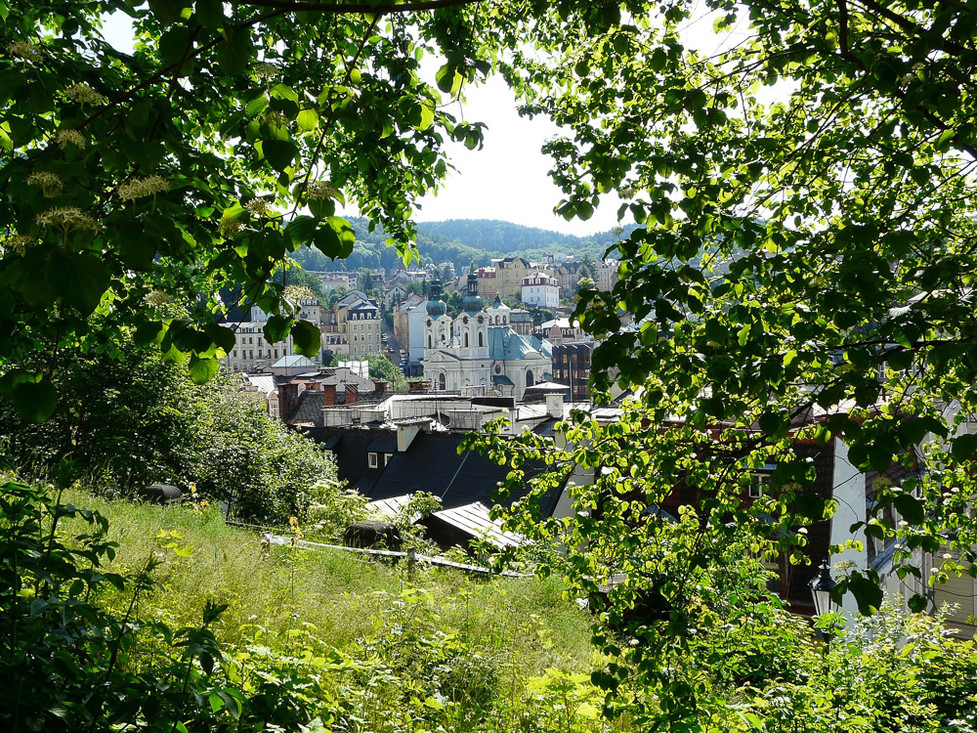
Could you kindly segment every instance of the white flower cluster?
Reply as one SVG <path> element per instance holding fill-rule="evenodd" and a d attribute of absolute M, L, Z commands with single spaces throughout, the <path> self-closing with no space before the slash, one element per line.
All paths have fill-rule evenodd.
<path fill-rule="evenodd" d="M 80 149 L 86 147 L 86 140 L 77 130 L 71 129 L 62 129 L 57 132 L 56 139 L 57 143 L 62 147 L 70 145 Z"/>
<path fill-rule="evenodd" d="M 225 217 L 221 219 L 219 227 L 220 232 L 226 237 L 231 238 L 233 237 L 241 230 L 242 226 L 241 222 L 232 217 Z"/>
<path fill-rule="evenodd" d="M 148 196 L 151 196 L 169 190 L 169 183 L 165 179 L 158 175 L 151 175 L 151 176 L 140 178 L 135 178 L 120 185 L 118 189 L 118 194 L 121 199 L 129 201 Z"/>
<path fill-rule="evenodd" d="M 12 41 L 6 47 L 7 51 L 12 55 L 17 56 L 25 60 L 32 61 L 39 61 L 41 57 L 40 52 L 40 47 L 34 44 L 24 41 Z"/>
<path fill-rule="evenodd" d="M 289 118 L 280 111 L 276 110 L 270 110 L 265 115 L 265 119 L 267 123 L 283 127 L 287 127 L 290 121 Z"/>
<path fill-rule="evenodd" d="M 319 181 L 313 181 L 308 184 L 307 191 L 307 197 L 311 200 L 324 200 L 338 197 L 339 193 L 339 189 L 331 184 Z"/>
<path fill-rule="evenodd" d="M 34 237 L 27 235 L 16 235 L 5 238 L 0 243 L 0 251 L 11 251 L 23 255 L 28 247 L 34 244 L 36 241 Z"/>
<path fill-rule="evenodd" d="M 63 183 L 61 178 L 57 174 L 47 171 L 34 171 L 28 177 L 26 182 L 30 185 L 35 185 L 41 188 L 43 196 L 50 198 L 56 196 L 61 192 Z"/>
<path fill-rule="evenodd" d="M 300 285 L 293 285 L 285 286 L 283 292 L 283 298 L 288 302 L 292 304 L 298 304 L 300 300 L 307 299 L 315 299 L 315 295 L 309 287 Z"/>
<path fill-rule="evenodd" d="M 255 65 L 254 70 L 255 77 L 259 80 L 268 80 L 278 76 L 278 68 L 269 63 L 259 63 Z"/>
<path fill-rule="evenodd" d="M 262 199 L 252 199 L 245 204 L 244 207 L 252 216 L 259 217 L 266 217 L 275 213 L 273 209 L 268 202 Z"/>
<path fill-rule="evenodd" d="M 163 309 L 171 300 L 170 296 L 166 293 L 158 289 L 154 289 L 145 295 L 143 299 L 145 304 L 150 307 L 159 310 Z"/>
<path fill-rule="evenodd" d="M 65 231 L 79 229 L 97 229 L 97 224 L 93 218 L 76 207 L 55 207 L 39 215 L 36 220 L 38 225 L 49 226 Z"/>
<path fill-rule="evenodd" d="M 106 98 L 87 84 L 83 83 L 76 83 L 65 89 L 64 93 L 67 98 L 81 104 L 105 104 Z"/>

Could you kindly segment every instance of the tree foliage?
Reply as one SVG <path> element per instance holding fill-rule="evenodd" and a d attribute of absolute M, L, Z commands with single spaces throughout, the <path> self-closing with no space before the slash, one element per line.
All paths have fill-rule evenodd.
<path fill-rule="evenodd" d="M 310 244 L 334 259 L 351 252 L 355 234 L 347 221 L 335 215 L 337 203 L 355 200 L 363 214 L 384 226 L 404 253 L 414 231 L 409 221 L 415 197 L 434 186 L 448 169 L 440 148 L 448 135 L 478 145 L 482 128 L 460 122 L 440 106 L 443 94 L 456 95 L 461 84 L 489 68 L 474 39 L 484 24 L 479 14 L 455 1 L 373 7 L 279 3 L 149 2 L 106 1 L 77 5 L 53 2 L 1 5 L 0 132 L 3 244 L 0 259 L 0 349 L 9 358 L 28 353 L 40 337 L 52 341 L 54 350 L 88 336 L 88 317 L 97 311 L 107 317 L 101 329 L 135 328 L 139 341 L 204 362 L 201 375 L 234 343 L 231 330 L 214 324 L 214 315 L 229 307 L 214 296 L 222 285 L 243 286 L 242 297 L 271 312 L 289 312 L 271 275 L 290 251 Z M 2 385 L 27 417 L 42 419 L 52 412 L 58 395 L 44 371 L 8 371 Z M 131 16 L 135 34 L 135 53 L 120 52 L 102 37 L 100 24 L 109 12 Z M 159 291 L 196 303 L 188 318 L 172 318 L 146 307 Z M 434 52 L 444 60 L 435 80 L 422 79 L 421 59 Z"/>
<path fill-rule="evenodd" d="M 202 498 L 229 503 L 231 513 L 243 520 L 285 525 L 291 516 L 304 517 L 310 507 L 328 493 L 324 483 L 335 479 L 335 466 L 329 455 L 307 438 L 267 415 L 261 396 L 244 391 L 237 378 L 221 376 L 204 386 L 194 384 L 183 365 L 166 363 L 158 354 L 136 350 L 130 341 L 98 353 L 66 352 L 67 366 L 57 372 L 54 382 L 63 395 L 53 416 L 39 425 L 28 424 L 5 402 L 0 402 L 0 449 L 23 475 L 44 479 L 68 473 L 109 494 L 128 496 L 155 482 L 175 484 L 187 492 L 193 484 Z"/>

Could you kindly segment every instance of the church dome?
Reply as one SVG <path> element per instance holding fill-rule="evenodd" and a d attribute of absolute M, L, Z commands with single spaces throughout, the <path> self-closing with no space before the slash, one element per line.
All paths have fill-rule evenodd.
<path fill-rule="evenodd" d="M 442 285 L 440 278 L 436 276 L 431 284 L 430 298 L 427 303 L 426 308 L 428 314 L 431 318 L 436 319 L 441 316 L 445 315 L 447 310 L 445 302 L 441 299 Z"/>
<path fill-rule="evenodd" d="M 445 301 L 438 299 L 440 300 L 429 300 L 426 306 L 426 309 L 429 316 L 435 319 L 445 314 L 447 309 Z"/>

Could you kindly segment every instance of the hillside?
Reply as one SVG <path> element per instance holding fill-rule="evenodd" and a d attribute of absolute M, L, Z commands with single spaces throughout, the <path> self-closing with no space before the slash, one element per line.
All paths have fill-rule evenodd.
<path fill-rule="evenodd" d="M 425 222 L 417 225 L 417 247 L 424 263 L 452 262 L 457 270 L 467 268 L 472 259 L 478 265 L 488 265 L 491 259 L 517 255 L 534 261 L 549 255 L 557 256 L 571 254 L 580 259 L 600 259 L 605 250 L 623 235 L 608 231 L 587 238 L 495 220 L 450 220 L 442 222 Z M 301 249 L 292 256 L 307 270 L 350 270 L 383 268 L 388 270 L 397 266 L 399 256 L 395 248 L 387 245 L 388 234 L 379 227 L 371 232 L 366 219 L 350 218 L 357 239 L 353 254 L 348 259 L 333 261 L 315 249 Z"/>
<path fill-rule="evenodd" d="M 403 567 L 332 549 L 318 552 L 262 545 L 260 532 L 228 526 L 215 506 L 194 503 L 164 507 L 100 498 L 78 488 L 61 494 L 57 535 L 62 542 L 82 541 L 94 518 L 74 508 L 94 509 L 107 519 L 107 530 L 75 570 L 59 542 L 36 540 L 36 527 L 8 506 L 6 518 L 23 525 L 24 538 L 38 556 L 55 552 L 56 574 L 73 573 L 88 579 L 85 568 L 114 543 L 119 545 L 91 582 L 99 591 L 83 597 L 104 611 L 86 610 L 90 618 L 102 612 L 126 617 L 126 652 L 118 658 L 127 685 L 143 679 L 166 696 L 162 709 L 178 721 L 197 720 L 198 725 L 167 725 L 151 730 L 262 730 L 399 731 L 464 730 L 471 732 L 572 730 L 581 732 L 609 730 L 596 716 L 603 694 L 590 683 L 591 653 L 588 615 L 563 597 L 564 587 L 557 579 L 470 578 L 456 570 Z M 146 715 L 158 721 L 159 702 L 145 705 Z M 192 662 L 173 667 L 164 652 L 174 649 L 174 658 Z M 125 714 L 134 717 L 144 702 L 139 698 Z M 48 621 L 60 631 L 61 617 L 55 612 Z M 186 652 L 181 652 L 181 637 L 192 641 Z M 76 595 L 86 582 L 78 581 L 69 593 Z M 181 631 L 160 633 L 159 623 Z M 4 489 L 23 493 L 24 488 L 8 484 Z M 112 670 L 116 659 L 100 658 Z M 196 630 L 203 613 L 205 629 Z M 58 711 L 42 720 L 57 720 Z M 525 728 L 528 719 L 540 727 Z"/>

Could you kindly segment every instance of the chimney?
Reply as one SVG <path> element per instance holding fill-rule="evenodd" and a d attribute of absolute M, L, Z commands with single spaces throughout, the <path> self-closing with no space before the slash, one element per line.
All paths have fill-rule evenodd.
<path fill-rule="evenodd" d="M 564 415 L 564 398 L 562 394 L 547 394 L 545 398 L 546 400 L 547 415 L 552 418 L 558 419 L 562 419 Z"/>
<path fill-rule="evenodd" d="M 388 385 L 387 381 L 380 379 L 373 379 L 374 390 L 377 395 L 381 395 L 385 393 Z"/>
<path fill-rule="evenodd" d="M 280 417 L 282 422 L 286 422 L 297 405 L 298 401 L 298 385 L 291 382 L 286 382 L 279 385 L 278 389 L 279 395 L 279 401 Z"/>
<path fill-rule="evenodd" d="M 346 395 L 346 405 L 354 404 L 358 399 L 358 389 L 356 385 L 352 384 L 347 384 L 345 389 Z"/>
<path fill-rule="evenodd" d="M 322 385 L 324 396 L 324 400 L 323 398 L 324 405 L 334 405 L 336 402 L 336 384 L 324 384 Z"/>

